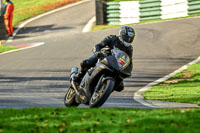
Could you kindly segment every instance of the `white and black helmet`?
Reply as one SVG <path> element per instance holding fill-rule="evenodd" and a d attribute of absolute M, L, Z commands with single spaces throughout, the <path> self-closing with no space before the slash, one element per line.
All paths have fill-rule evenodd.
<path fill-rule="evenodd" d="M 121 27 L 119 33 L 119 39 L 123 42 L 124 46 L 129 47 L 133 41 L 135 36 L 135 32 L 134 29 L 128 26 L 123 26 L 125 27 Z"/>

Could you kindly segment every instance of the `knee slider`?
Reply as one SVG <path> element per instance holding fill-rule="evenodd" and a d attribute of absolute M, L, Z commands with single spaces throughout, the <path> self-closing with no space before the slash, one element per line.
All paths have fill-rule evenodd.
<path fill-rule="evenodd" d="M 123 82 L 121 83 L 119 83 L 121 84 L 114 89 L 118 92 L 122 92 L 120 91 L 124 90 L 124 86 Z"/>

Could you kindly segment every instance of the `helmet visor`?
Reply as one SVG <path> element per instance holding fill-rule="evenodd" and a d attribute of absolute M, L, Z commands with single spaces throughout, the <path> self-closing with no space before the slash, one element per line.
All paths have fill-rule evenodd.
<path fill-rule="evenodd" d="M 132 43 L 134 39 L 134 36 L 123 36 L 123 40 L 128 43 Z"/>

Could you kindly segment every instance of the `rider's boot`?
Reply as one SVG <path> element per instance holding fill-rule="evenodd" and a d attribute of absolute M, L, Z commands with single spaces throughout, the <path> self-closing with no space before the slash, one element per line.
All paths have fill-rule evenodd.
<path fill-rule="evenodd" d="M 88 69 L 87 65 L 88 67 L 87 60 L 83 60 L 85 61 L 81 62 L 80 67 L 81 65 L 81 70 L 80 71 L 74 79 L 75 82 L 79 84 L 81 83 L 82 79 L 87 71 Z"/>

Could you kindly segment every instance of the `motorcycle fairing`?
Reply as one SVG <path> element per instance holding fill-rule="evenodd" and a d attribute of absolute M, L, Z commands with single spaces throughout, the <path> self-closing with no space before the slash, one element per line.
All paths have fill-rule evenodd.
<path fill-rule="evenodd" d="M 128 55 L 124 52 L 118 49 L 113 49 L 112 51 L 112 55 L 110 56 L 105 57 L 104 59 L 100 61 L 103 64 L 108 67 L 112 70 L 113 70 L 116 75 L 118 75 L 123 78 L 123 79 L 128 77 L 131 76 L 132 66 L 131 62 L 130 64 L 130 59 Z"/>
<path fill-rule="evenodd" d="M 119 71 L 119 67 L 117 62 L 114 56 L 108 56 L 106 57 L 102 60 L 100 62 L 112 70 L 117 71 Z"/>
<path fill-rule="evenodd" d="M 108 67 L 103 64 L 99 62 L 99 64 L 98 62 L 95 68 L 92 68 L 89 70 L 88 71 L 83 78 L 81 82 L 79 88 L 80 86 L 80 90 L 82 90 L 85 94 L 87 100 L 86 103 L 83 104 L 88 104 L 90 99 L 91 99 L 91 96 L 94 90 L 96 85 L 97 85 L 98 82 L 100 77 L 101 77 L 102 73 L 104 73 L 106 71 L 110 73 L 112 72 L 112 70 L 108 68 Z"/>
<path fill-rule="evenodd" d="M 125 52 L 118 49 L 119 48 L 115 48 L 111 50 L 112 54 L 113 56 L 114 54 L 116 61 L 117 59 L 117 64 L 121 73 L 122 77 L 126 78 L 127 77 L 131 76 L 132 66 L 132 62 L 131 64 L 130 58 L 126 52 L 125 54 Z"/>

